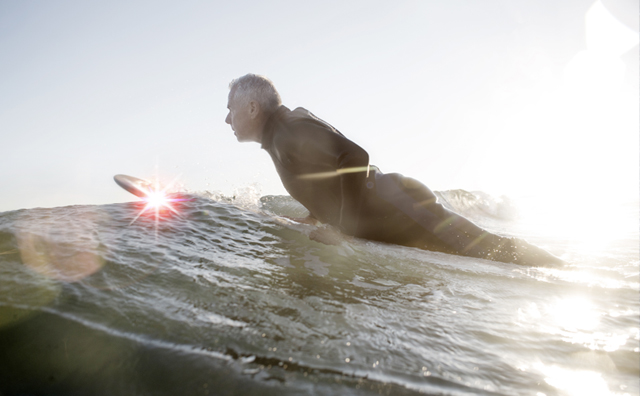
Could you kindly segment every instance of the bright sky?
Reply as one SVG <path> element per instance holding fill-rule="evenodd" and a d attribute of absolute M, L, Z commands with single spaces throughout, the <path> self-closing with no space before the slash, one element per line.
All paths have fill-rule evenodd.
<path fill-rule="evenodd" d="M 263 194 L 285 194 L 268 155 L 255 143 L 238 144 L 225 120 L 228 81 L 250 71 L 273 79 L 287 107 L 305 107 L 369 151 L 372 162 L 386 172 L 399 172 L 420 180 L 435 190 L 463 188 L 513 196 L 584 196 L 601 201 L 638 199 L 639 137 L 637 1 L 616 0 L 559 2 L 555 0 L 411 1 L 156 1 L 8 1 L 0 2 L 0 159 L 1 211 L 42 206 L 109 203 L 137 200 L 114 184 L 112 176 L 121 173 L 149 179 L 157 175 L 168 182 L 176 178 L 189 190 L 231 192 L 254 185 Z M 624 25 L 610 13 L 631 16 L 630 27 Z"/>

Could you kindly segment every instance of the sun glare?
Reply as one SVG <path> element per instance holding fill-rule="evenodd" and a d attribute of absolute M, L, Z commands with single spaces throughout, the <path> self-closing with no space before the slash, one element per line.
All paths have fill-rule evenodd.
<path fill-rule="evenodd" d="M 589 252 L 603 252 L 612 241 L 624 234 L 637 231 L 637 218 L 630 220 L 627 209 L 619 206 L 638 199 L 638 94 L 625 81 L 626 65 L 619 57 L 638 44 L 638 34 L 620 23 L 600 2 L 595 2 L 585 16 L 586 49 L 578 53 L 566 64 L 561 84 L 547 85 L 541 84 L 511 113 L 494 122 L 518 133 L 509 132 L 497 143 L 502 163 L 513 163 L 517 173 L 509 174 L 510 168 L 499 173 L 498 185 L 509 183 L 507 194 L 525 200 L 530 199 L 527 219 L 541 235 L 568 236 L 579 240 Z M 527 141 L 527 150 L 516 149 L 521 143 L 519 136 L 536 136 Z"/>
<path fill-rule="evenodd" d="M 631 206 L 617 201 L 617 198 L 606 200 L 598 200 L 593 197 L 580 197 L 581 192 L 578 194 L 554 195 L 546 199 L 521 200 L 519 207 L 520 219 L 522 226 L 533 233 L 570 242 L 574 249 L 584 255 L 605 254 L 619 239 L 637 236 L 637 214 Z"/>

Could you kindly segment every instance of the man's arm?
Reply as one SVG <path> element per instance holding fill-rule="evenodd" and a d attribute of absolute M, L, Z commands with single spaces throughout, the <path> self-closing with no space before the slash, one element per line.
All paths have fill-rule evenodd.
<path fill-rule="evenodd" d="M 356 235 L 362 195 L 367 176 L 368 158 L 366 151 L 345 137 L 331 126 L 312 117 L 296 109 L 300 115 L 286 123 L 286 128 L 281 128 L 275 136 L 269 149 L 285 187 L 290 194 L 309 210 L 312 216 L 325 223 L 333 225 L 346 234 Z"/>
<path fill-rule="evenodd" d="M 350 235 L 354 235 L 357 233 L 359 216 L 362 200 L 363 187 L 365 183 L 368 171 L 368 154 L 358 146 L 349 141 L 355 147 L 351 147 L 342 154 L 339 158 L 337 171 L 340 175 L 341 197 L 341 204 L 339 222 L 337 226 L 344 232 Z"/>
<path fill-rule="evenodd" d="M 326 127 L 324 123 L 306 122 L 299 126 L 299 131 L 304 131 L 303 145 L 297 151 L 299 155 L 298 161 L 307 164 L 316 164 L 318 168 L 323 168 L 327 170 L 327 177 L 338 177 L 338 190 L 333 192 L 338 196 L 340 208 L 335 208 L 336 218 L 332 224 L 348 235 L 355 235 L 357 231 L 360 208 L 362 201 L 362 194 L 367 175 L 369 158 L 368 154 L 365 150 L 330 127 Z"/>

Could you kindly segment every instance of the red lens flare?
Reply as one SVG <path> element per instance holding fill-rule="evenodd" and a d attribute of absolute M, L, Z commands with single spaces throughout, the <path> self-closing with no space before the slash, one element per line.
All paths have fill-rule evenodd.
<path fill-rule="evenodd" d="M 184 198 L 178 194 L 174 193 L 168 193 L 167 191 L 173 183 L 166 187 L 161 189 L 157 183 L 153 186 L 149 185 L 142 189 L 145 195 L 141 197 L 145 204 L 143 208 L 131 222 L 130 224 L 132 224 L 145 213 L 154 213 L 156 228 L 160 219 L 160 215 L 169 212 L 179 216 L 180 214 L 174 205 L 176 202 L 190 201 L 191 199 Z"/>

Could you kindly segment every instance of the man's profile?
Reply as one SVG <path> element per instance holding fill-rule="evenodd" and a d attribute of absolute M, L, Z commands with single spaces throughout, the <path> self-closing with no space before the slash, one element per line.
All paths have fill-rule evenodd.
<path fill-rule="evenodd" d="M 288 193 L 309 211 L 309 217 L 295 220 L 313 224 L 318 222 L 331 225 L 347 235 L 424 249 L 518 264 L 543 265 L 562 263 L 560 259 L 522 240 L 492 234 L 441 205 L 432 191 L 420 182 L 399 174 L 383 174 L 377 167 L 370 165 L 368 153 L 329 124 L 302 107 L 291 110 L 282 104 L 280 96 L 272 82 L 264 76 L 248 74 L 231 82 L 228 103 L 229 113 L 225 121 L 230 124 L 239 142 L 257 142 L 271 157 L 282 182 Z"/>

